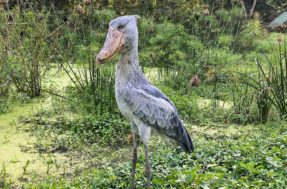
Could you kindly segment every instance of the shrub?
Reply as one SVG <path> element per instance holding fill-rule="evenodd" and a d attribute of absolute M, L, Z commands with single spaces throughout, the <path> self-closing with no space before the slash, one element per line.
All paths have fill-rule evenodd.
<path fill-rule="evenodd" d="M 233 42 L 233 36 L 231 35 L 222 34 L 220 35 L 219 35 L 217 39 L 217 43 L 219 47 L 229 49 L 230 45 L 231 46 Z"/>
<path fill-rule="evenodd" d="M 40 117 L 35 117 L 30 120 L 34 125 L 31 130 L 36 134 L 39 133 L 40 136 L 44 135 L 49 136 L 59 136 L 51 139 L 56 143 L 61 144 L 65 144 L 67 148 L 73 148 L 78 146 L 76 145 L 86 144 L 90 145 L 95 143 L 100 145 L 112 147 L 113 146 L 118 146 L 128 143 L 127 137 L 130 132 L 130 125 L 120 116 L 106 113 L 100 116 L 84 116 L 80 118 L 75 119 L 71 119 L 59 117 L 54 120 L 44 119 Z"/>
<path fill-rule="evenodd" d="M 88 14 L 89 15 L 85 18 L 89 25 L 92 25 L 92 29 L 97 30 L 107 31 L 107 27 L 110 21 L 116 17 L 116 13 L 112 10 L 107 9 L 94 11 L 93 7 L 90 7 Z"/>
<path fill-rule="evenodd" d="M 239 85 L 235 84 L 232 88 L 232 104 L 233 102 L 232 112 L 228 115 L 227 120 L 234 123 L 245 124 L 252 122 L 258 121 L 258 113 L 256 105 L 256 96 L 251 88 L 247 86 L 242 87 Z"/>
<path fill-rule="evenodd" d="M 255 19 L 250 20 L 247 22 L 245 24 L 240 32 L 236 37 L 234 41 L 234 48 L 238 51 L 253 50 L 255 49 L 256 41 L 257 40 L 263 38 L 266 34 L 266 32 L 262 26 L 262 24 L 260 20 L 255 18 Z"/>
<path fill-rule="evenodd" d="M 172 89 L 173 88 L 168 87 L 165 85 L 166 86 L 161 86 L 162 91 L 173 101 L 179 112 L 181 117 L 185 119 L 186 120 L 190 120 L 194 122 L 198 122 L 202 121 L 203 115 L 203 114 L 199 107 L 198 106 L 198 99 L 197 95 L 191 93 L 187 94 L 184 92 Z"/>
<path fill-rule="evenodd" d="M 104 112 L 108 112 L 112 114 L 118 112 L 117 106 L 115 101 L 114 82 L 115 82 L 114 75 L 114 65 L 108 66 L 103 67 L 96 67 L 94 71 L 92 76 L 87 76 L 91 80 L 86 80 L 85 84 L 80 90 L 75 87 L 69 87 L 66 92 L 69 100 L 67 101 L 68 105 L 72 111 L 80 113 L 99 114 L 103 114 Z"/>
<path fill-rule="evenodd" d="M 18 92 L 24 93 L 31 97 L 36 97 L 41 95 L 41 82 L 42 78 L 45 73 L 45 69 L 47 65 L 47 60 L 49 55 L 49 51 L 45 39 L 48 33 L 46 20 L 46 16 L 43 12 L 37 13 L 30 10 L 27 10 L 23 12 L 16 8 L 14 10 L 8 11 L 0 15 L 5 18 L 4 19 L 3 25 L 7 27 L 2 27 L 0 32 L 6 35 L 0 35 L 3 39 L 0 46 L 5 50 L 1 51 L 1 57 L 3 57 L 3 63 L 9 74 L 12 82 L 15 86 Z"/>
<path fill-rule="evenodd" d="M 236 54 L 229 50 L 230 49 L 222 48 L 210 48 L 203 51 L 202 59 L 201 61 L 205 63 L 206 67 L 207 66 L 226 67 L 234 65 L 239 62 L 240 62 L 242 57 L 241 56 L 240 54 Z"/>
<path fill-rule="evenodd" d="M 2 113 L 6 113 L 9 109 L 9 108 L 8 104 L 7 99 L 0 98 L 0 115 Z"/>
<path fill-rule="evenodd" d="M 144 53 L 150 54 L 150 58 L 148 62 L 152 65 L 155 65 L 163 67 L 168 67 L 177 66 L 179 67 L 183 65 L 188 64 L 198 57 L 200 53 L 203 48 L 203 46 L 200 41 L 196 36 L 191 36 L 186 33 L 183 26 L 179 24 L 174 24 L 167 22 L 161 24 L 157 24 L 155 28 L 155 35 L 151 38 L 149 42 L 149 46 Z"/>
<path fill-rule="evenodd" d="M 220 27 L 224 29 L 224 33 L 231 35 L 236 35 L 239 31 L 239 30 L 242 25 L 244 18 L 244 12 L 241 7 L 234 6 L 229 10 L 222 8 L 215 11 L 215 15 L 219 22 Z"/>
<path fill-rule="evenodd" d="M 0 77 L 0 97 L 3 97 L 8 95 L 9 88 L 10 84 L 9 71 L 7 67 L 7 63 L 8 63 L 6 58 L 8 57 L 2 57 L 4 58 L 0 59 L 0 74 L 1 72 Z"/>
<path fill-rule="evenodd" d="M 256 60 L 258 71 L 257 77 L 242 74 L 245 79 L 243 81 L 245 84 L 257 90 L 259 94 L 257 99 L 258 103 L 258 107 L 261 113 L 268 114 L 271 104 L 276 108 L 280 115 L 282 119 L 286 119 L 287 115 L 287 103 L 286 99 L 287 91 L 287 64 L 286 60 L 287 56 L 287 46 L 285 40 L 282 45 L 280 42 L 278 45 L 278 51 L 276 50 L 274 52 L 274 57 L 276 58 L 271 59 L 266 56 L 266 65 L 259 59 Z M 275 49 L 277 48 L 275 45 L 274 48 Z"/>

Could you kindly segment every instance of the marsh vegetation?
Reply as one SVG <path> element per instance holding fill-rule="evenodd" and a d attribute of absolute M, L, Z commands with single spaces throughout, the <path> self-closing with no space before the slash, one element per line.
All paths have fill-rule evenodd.
<path fill-rule="evenodd" d="M 252 12 L 252 1 L 185 1 L 77 1 L 14 1 L 10 1 L 0 1 L 0 181 L 0 188 L 128 188 L 130 183 L 131 136 L 130 125 L 120 114 L 115 101 L 114 88 L 116 56 L 105 66 L 95 64 L 95 57 L 104 41 L 109 21 L 120 15 L 129 14 L 139 14 L 141 18 L 138 23 L 139 31 L 139 56 L 141 68 L 154 85 L 158 86 L 176 105 L 187 129 L 193 138 L 196 147 L 194 153 L 186 154 L 156 134 L 152 138 L 150 145 L 153 188 L 287 188 L 287 50 L 286 33 L 268 30 L 266 26 L 270 19 L 265 13 L 272 14 L 286 9 L 287 5 L 278 1 L 258 2 Z M 136 174 L 137 188 L 145 188 L 143 149 L 140 145 L 139 168 Z"/>

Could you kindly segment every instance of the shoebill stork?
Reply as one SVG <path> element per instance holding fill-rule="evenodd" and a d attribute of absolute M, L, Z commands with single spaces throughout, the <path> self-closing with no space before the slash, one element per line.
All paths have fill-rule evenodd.
<path fill-rule="evenodd" d="M 138 51 L 138 37 L 137 20 L 139 17 L 135 15 L 129 16 L 122 16 L 115 19 L 110 22 L 107 36 L 103 46 L 96 58 L 96 62 L 100 64 L 103 63 L 117 53 L 121 55 L 116 67 L 115 89 L 117 105 L 122 113 L 130 123 L 133 134 L 133 154 L 131 180 L 131 188 L 136 187 L 134 182 L 137 156 L 137 143 L 139 136 L 144 145 L 144 150 L 146 165 L 147 186 L 150 186 L 151 173 L 150 170 L 150 164 L 148 156 L 148 144 L 152 130 L 155 130 L 161 134 L 170 138 L 180 145 L 185 152 L 192 152 L 194 148 L 192 141 L 187 131 L 184 127 L 177 110 L 175 106 L 171 100 L 156 87 L 152 85 L 142 72 L 139 66 Z"/>

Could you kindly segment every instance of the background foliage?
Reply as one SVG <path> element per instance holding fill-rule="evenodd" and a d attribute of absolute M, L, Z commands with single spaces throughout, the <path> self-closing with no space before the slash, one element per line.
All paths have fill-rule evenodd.
<path fill-rule="evenodd" d="M 198 0 L 160 1 L 99 1 L 85 0 L 45 1 L 33 0 L 17 1 L 0 1 L 0 119 L 13 112 L 19 105 L 25 107 L 35 103 L 43 108 L 29 117 L 19 117 L 18 123 L 23 127 L 21 132 L 27 132 L 37 139 L 32 149 L 43 156 L 48 155 L 46 175 L 33 177 L 27 173 L 31 161 L 27 161 L 23 168 L 23 176 L 18 183 L 10 180 L 4 165 L 0 169 L 0 188 L 20 187 L 29 188 L 71 188 L 75 187 L 94 188 L 127 188 L 129 184 L 129 147 L 131 140 L 130 127 L 120 114 L 115 101 L 114 92 L 114 77 L 116 57 L 104 66 L 96 65 L 94 61 L 105 39 L 109 21 L 118 16 L 128 14 L 137 14 L 141 16 L 139 23 L 139 54 L 141 68 L 153 83 L 161 89 L 175 104 L 188 130 L 196 140 L 196 151 L 192 154 L 182 154 L 179 149 L 170 150 L 158 136 L 153 139 L 151 147 L 152 154 L 151 159 L 154 173 L 152 182 L 155 188 L 217 188 L 221 187 L 252 188 L 281 188 L 286 185 L 286 115 L 287 75 L 286 52 L 287 44 L 285 40 L 286 34 L 269 31 L 265 26 L 279 13 L 287 8 L 287 4 L 279 0 L 257 1 L 254 11 L 251 15 L 253 1 L 225 0 L 221 1 Z M 49 173 L 54 166 L 59 173 L 61 169 L 54 154 L 64 154 L 71 159 L 69 162 L 74 171 L 64 169 L 61 178 Z M 137 187 L 144 187 L 144 159 L 142 154 L 139 158 L 139 171 L 137 175 Z M 84 159 L 88 159 L 89 163 L 83 166 L 72 164 L 74 159 L 79 162 Z M 8 135 L 4 134 L 4 145 L 9 143 Z"/>

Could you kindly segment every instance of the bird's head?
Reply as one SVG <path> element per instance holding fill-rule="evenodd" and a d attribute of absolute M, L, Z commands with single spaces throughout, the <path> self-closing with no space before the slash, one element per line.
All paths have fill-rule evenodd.
<path fill-rule="evenodd" d="M 96 62 L 101 64 L 102 63 L 103 63 L 117 53 L 122 53 L 128 51 L 134 47 L 137 43 L 138 38 L 137 21 L 140 17 L 136 15 L 132 15 L 130 16 L 122 16 L 117 18 L 113 20 L 109 23 L 109 30 L 106 39 L 102 48 L 98 54 L 96 58 Z"/>

